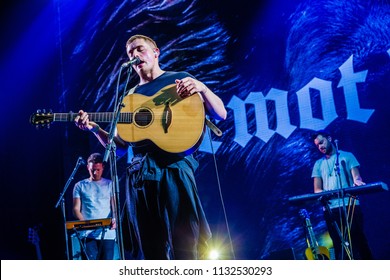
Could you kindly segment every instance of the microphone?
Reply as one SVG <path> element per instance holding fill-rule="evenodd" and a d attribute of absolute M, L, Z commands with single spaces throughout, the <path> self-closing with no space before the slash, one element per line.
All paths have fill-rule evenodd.
<path fill-rule="evenodd" d="M 137 57 L 135 57 L 135 58 L 129 61 L 122 64 L 121 67 L 124 68 L 131 66 L 134 64 L 137 65 L 141 63 L 140 59 Z"/>
<path fill-rule="evenodd" d="M 338 147 L 338 141 L 339 143 L 338 139 L 335 139 L 334 141 L 336 148 L 337 152 L 339 148 Z"/>
<path fill-rule="evenodd" d="M 81 157 L 79 157 L 78 160 L 79 164 L 84 165 L 86 165 L 86 161 Z"/>

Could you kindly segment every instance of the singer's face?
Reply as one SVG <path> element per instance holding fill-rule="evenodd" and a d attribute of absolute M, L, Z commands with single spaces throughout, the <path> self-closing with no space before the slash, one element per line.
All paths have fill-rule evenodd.
<path fill-rule="evenodd" d="M 126 48 L 127 54 L 130 59 L 131 60 L 137 57 L 140 59 L 140 63 L 137 65 L 133 65 L 133 67 L 138 74 L 141 70 L 145 71 L 153 69 L 156 57 L 155 50 L 148 42 L 143 39 L 136 39 L 129 44 L 128 44 Z"/>
<path fill-rule="evenodd" d="M 325 137 L 321 135 L 318 135 L 316 139 L 315 138 L 314 143 L 321 153 L 326 154 L 330 154 L 332 150 L 332 146 L 330 141 L 330 137 Z"/>
<path fill-rule="evenodd" d="M 89 162 L 87 167 L 90 175 L 90 179 L 93 181 L 99 181 L 102 177 L 103 172 L 104 168 L 104 167 L 102 163 L 95 163 Z"/>

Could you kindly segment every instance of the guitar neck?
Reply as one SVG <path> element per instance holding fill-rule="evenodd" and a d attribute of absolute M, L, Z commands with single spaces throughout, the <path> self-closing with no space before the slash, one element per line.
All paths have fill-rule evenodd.
<path fill-rule="evenodd" d="M 88 113 L 89 119 L 91 121 L 104 123 L 111 122 L 113 118 L 113 112 L 100 112 L 96 113 Z M 53 121 L 58 122 L 73 122 L 74 120 L 78 115 L 78 113 L 74 113 L 72 112 L 70 113 L 53 113 Z M 133 113 L 127 112 L 123 112 L 125 113 L 120 113 L 118 121 L 120 123 L 132 123 L 132 119 Z"/>
<path fill-rule="evenodd" d="M 310 241 L 310 246 L 314 249 L 316 249 L 318 247 L 318 243 L 315 236 L 311 223 L 309 219 L 306 219 L 306 223 L 309 237 Z"/>
<path fill-rule="evenodd" d="M 40 247 L 39 243 L 36 243 L 35 246 L 37 258 L 38 260 L 42 260 L 42 256 Z"/>

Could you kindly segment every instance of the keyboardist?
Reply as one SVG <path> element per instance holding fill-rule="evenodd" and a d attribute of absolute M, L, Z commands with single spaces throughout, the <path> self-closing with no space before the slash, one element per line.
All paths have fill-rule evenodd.
<path fill-rule="evenodd" d="M 331 239 L 332 238 L 336 259 L 372 259 L 371 251 L 364 233 L 363 222 L 363 214 L 359 205 L 358 199 L 349 195 L 345 195 L 341 190 L 350 186 L 360 186 L 365 184 L 361 177 L 359 169 L 359 163 L 354 155 L 349 152 L 338 150 L 338 140 L 333 141 L 332 137 L 329 132 L 324 130 L 313 133 L 312 138 L 315 145 L 323 156 L 315 162 L 312 172 L 315 193 L 326 191 L 339 190 L 338 197 L 324 200 L 324 216 Z M 344 219 L 348 216 L 348 220 Z"/>
<path fill-rule="evenodd" d="M 111 227 L 99 226 L 89 229 L 78 231 L 78 233 L 81 237 L 80 239 L 85 250 L 83 258 L 93 260 L 97 259 L 110 260 L 114 259 L 114 253 L 116 234 L 116 230 L 115 215 L 113 215 L 114 203 L 114 199 L 111 180 L 102 177 L 104 169 L 103 158 L 101 154 L 97 153 L 92 153 L 87 160 L 87 167 L 90 177 L 76 183 L 73 190 L 73 213 L 76 219 L 83 221 L 85 220 L 102 219 L 111 218 Z"/>

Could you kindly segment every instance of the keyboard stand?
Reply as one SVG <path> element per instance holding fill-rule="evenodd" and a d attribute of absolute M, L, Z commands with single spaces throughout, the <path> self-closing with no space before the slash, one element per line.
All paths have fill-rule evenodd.
<path fill-rule="evenodd" d="M 70 231 L 74 232 L 79 242 L 81 248 L 82 254 L 83 252 L 85 256 L 88 261 L 89 259 L 83 239 L 86 240 L 80 236 L 80 234 L 79 230 L 91 230 L 95 229 L 102 228 L 102 235 L 100 240 L 103 241 L 105 236 L 105 233 L 107 229 L 107 227 L 109 227 L 111 223 L 111 218 L 108 218 L 104 219 L 89 220 L 81 221 L 68 221 L 66 225 L 68 232 Z M 99 259 L 101 252 L 103 243 L 101 241 L 98 252 L 97 259 Z"/>

